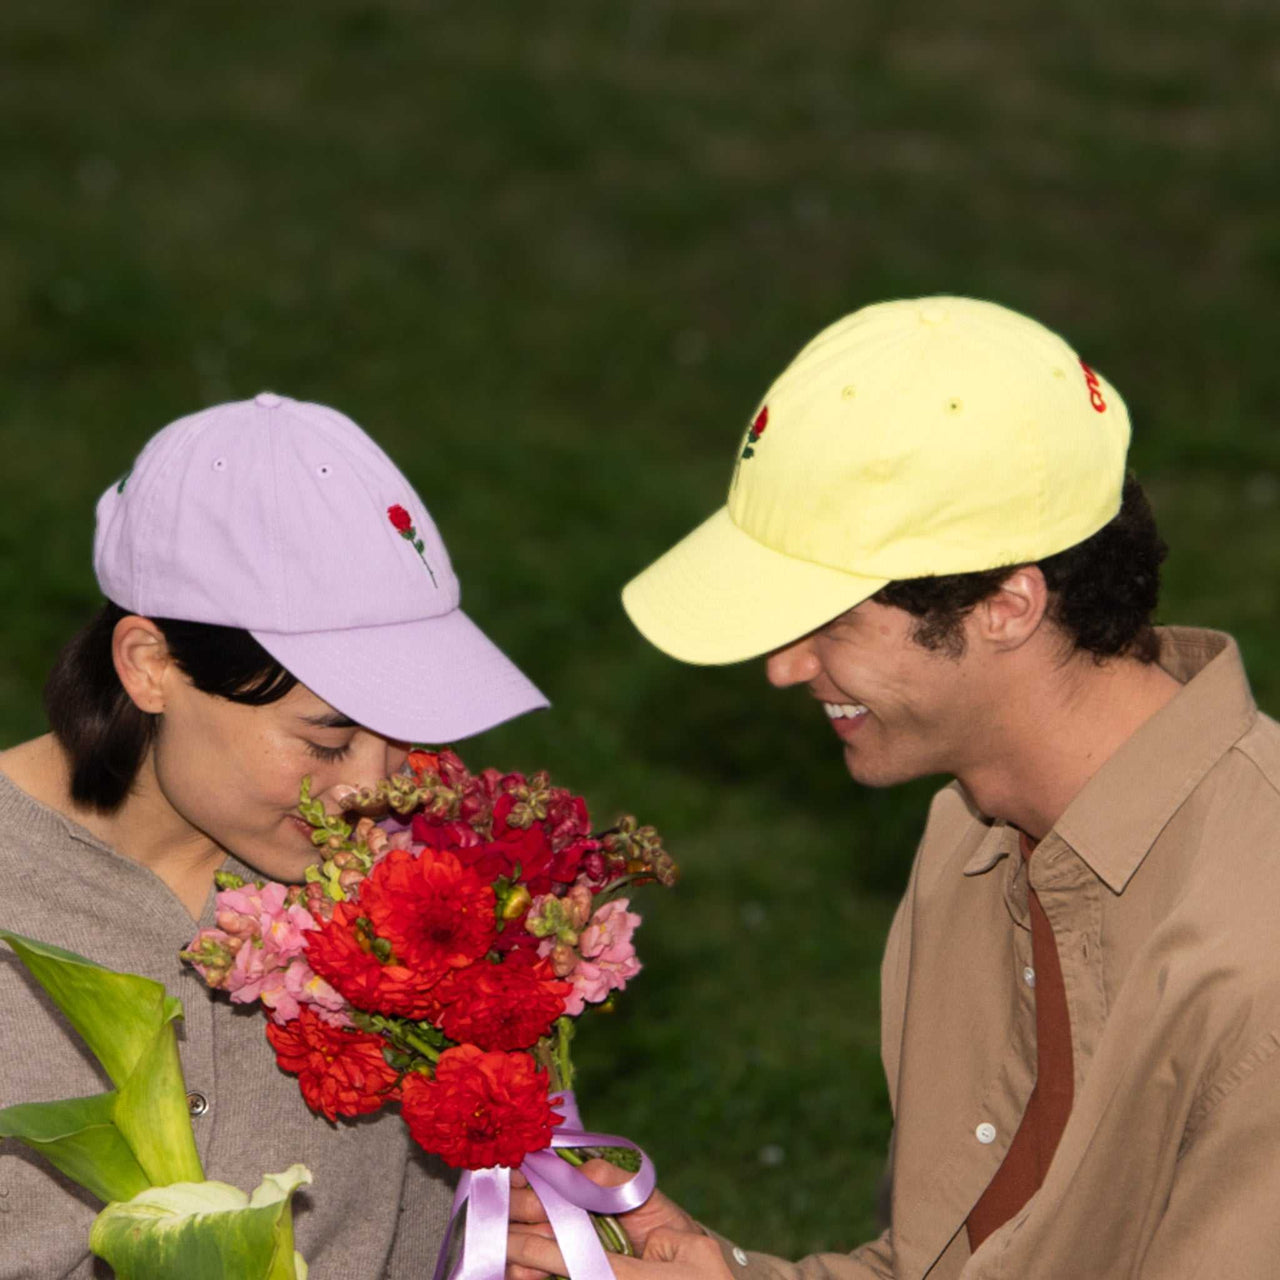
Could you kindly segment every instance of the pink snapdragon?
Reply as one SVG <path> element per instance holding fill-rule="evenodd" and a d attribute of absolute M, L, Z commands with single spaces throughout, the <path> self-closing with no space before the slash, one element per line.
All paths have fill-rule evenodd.
<path fill-rule="evenodd" d="M 349 1025 L 345 1000 L 310 968 L 305 957 L 306 934 L 317 927 L 316 920 L 302 903 L 306 892 L 271 881 L 260 887 L 250 884 L 218 893 L 215 928 L 201 929 L 186 955 L 210 986 L 227 990 L 233 1002 L 245 1004 L 260 1001 L 275 1022 L 286 1023 L 297 1017 L 301 1005 L 310 1004 L 325 1021 L 337 1026 Z"/>
<path fill-rule="evenodd" d="M 586 1003 L 598 1003 L 606 999 L 611 991 L 624 989 L 628 980 L 641 970 L 633 942 L 634 931 L 642 918 L 627 910 L 629 900 L 620 898 L 606 904 L 597 910 L 581 933 L 577 948 L 578 958 L 570 969 L 566 963 L 572 954 L 571 949 L 553 937 L 545 938 L 538 948 L 541 956 L 553 955 L 552 962 L 558 976 L 567 977 L 574 989 L 565 999 L 565 1014 L 579 1016 Z"/>

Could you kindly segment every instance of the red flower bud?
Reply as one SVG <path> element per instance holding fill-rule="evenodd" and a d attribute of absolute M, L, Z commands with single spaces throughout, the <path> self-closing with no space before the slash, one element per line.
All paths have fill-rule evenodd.
<path fill-rule="evenodd" d="M 407 533 L 413 528 L 413 520 L 405 508 L 398 503 L 387 508 L 387 513 L 391 523 L 401 535 Z"/>

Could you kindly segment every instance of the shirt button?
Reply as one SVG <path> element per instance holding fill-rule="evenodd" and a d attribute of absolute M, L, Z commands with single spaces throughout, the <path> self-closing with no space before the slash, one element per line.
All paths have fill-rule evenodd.
<path fill-rule="evenodd" d="M 748 1258 L 746 1253 L 741 1247 L 735 1246 L 732 1251 L 732 1256 L 737 1264 L 744 1267 L 748 1265 Z"/>
<path fill-rule="evenodd" d="M 260 407 L 271 409 L 277 407 L 281 404 L 282 398 L 277 394 L 270 392 L 263 392 L 255 396 L 254 403 Z"/>
<path fill-rule="evenodd" d="M 191 1092 L 186 1095 L 189 1112 L 192 1117 L 200 1117 L 206 1114 L 209 1109 L 209 1103 L 206 1097 L 198 1092 Z"/>
<path fill-rule="evenodd" d="M 1036 977 L 1034 968 L 1030 966 L 1024 967 L 1022 975 L 1025 982 L 1030 988 L 1035 986 Z"/>
<path fill-rule="evenodd" d="M 988 1122 L 982 1122 L 975 1128 L 975 1135 L 978 1141 L 984 1145 L 988 1145 L 995 1141 L 997 1134 L 995 1126 Z"/>

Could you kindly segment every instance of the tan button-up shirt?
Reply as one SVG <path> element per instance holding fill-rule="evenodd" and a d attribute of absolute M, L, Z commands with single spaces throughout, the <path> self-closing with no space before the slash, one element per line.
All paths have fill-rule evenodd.
<path fill-rule="evenodd" d="M 725 1245 L 729 1266 L 746 1280 L 860 1280 L 867 1277 L 985 1280 L 1275 1278 L 1280 1269 L 1280 726 L 1256 710 L 1234 641 L 1206 630 L 1163 630 L 1161 662 L 1185 687 L 1120 748 L 1081 791 L 1040 845 L 1029 872 L 1058 942 L 1071 1024 L 1076 1099 L 1060 1144 L 1038 1194 L 971 1256 L 963 1224 L 1007 1152 L 1034 1084 L 1036 1062 L 1033 976 L 1026 876 L 1014 828 L 980 817 L 956 783 L 936 795 L 906 892 L 890 933 L 882 970 L 882 1054 L 893 1106 L 892 1227 L 878 1240 L 848 1254 L 817 1254 L 795 1264 Z"/>

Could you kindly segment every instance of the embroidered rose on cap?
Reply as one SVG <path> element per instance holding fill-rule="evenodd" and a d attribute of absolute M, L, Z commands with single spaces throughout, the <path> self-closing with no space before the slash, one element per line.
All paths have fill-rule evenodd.
<path fill-rule="evenodd" d="M 394 504 L 387 509 L 387 514 L 392 525 L 402 537 L 413 545 L 424 565 L 428 569 L 433 585 L 437 585 L 434 573 L 425 556 L 425 546 L 423 540 L 418 537 L 409 512 L 400 504 Z"/>
<path fill-rule="evenodd" d="M 744 460 L 752 457 L 754 453 L 754 447 L 768 425 L 769 415 L 767 404 L 760 411 L 751 426 L 741 456 Z"/>

